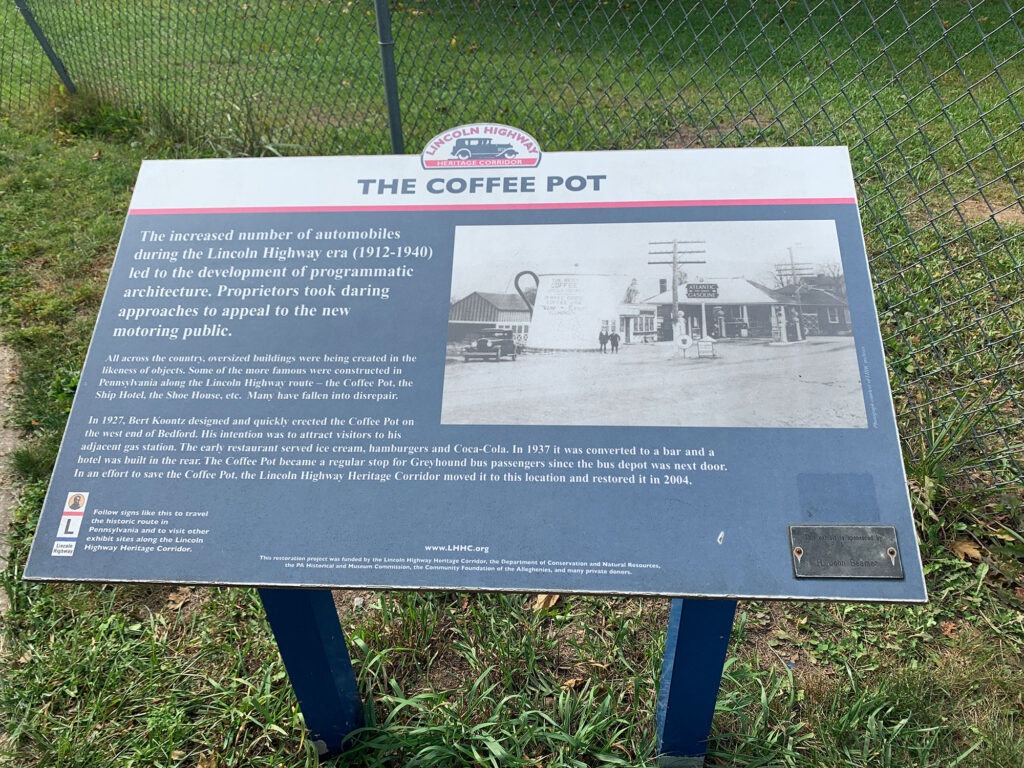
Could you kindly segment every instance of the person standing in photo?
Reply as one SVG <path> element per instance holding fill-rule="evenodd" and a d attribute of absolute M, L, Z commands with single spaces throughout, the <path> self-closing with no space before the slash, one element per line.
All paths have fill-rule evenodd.
<path fill-rule="evenodd" d="M 600 349 L 601 353 L 605 353 L 609 338 L 608 334 L 603 331 L 601 331 L 599 335 L 599 339 Z"/>
<path fill-rule="evenodd" d="M 619 345 L 620 337 L 618 333 L 614 329 L 608 337 L 611 344 L 611 353 L 617 353 Z"/>

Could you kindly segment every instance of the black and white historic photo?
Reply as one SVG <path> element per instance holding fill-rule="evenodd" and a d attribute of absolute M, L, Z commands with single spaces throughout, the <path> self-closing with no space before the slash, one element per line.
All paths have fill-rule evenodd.
<path fill-rule="evenodd" d="M 793 428 L 865 428 L 867 421 L 836 227 L 831 220 L 786 220 L 458 227 L 456 232 L 441 421 L 445 424 L 680 426 Z"/>

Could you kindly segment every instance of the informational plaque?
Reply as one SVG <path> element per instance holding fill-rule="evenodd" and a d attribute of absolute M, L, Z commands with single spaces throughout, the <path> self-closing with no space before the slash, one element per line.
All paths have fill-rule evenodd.
<path fill-rule="evenodd" d="M 30 579 L 352 587 L 375 587 L 921 601 L 926 595 L 846 148 L 749 149 L 542 153 L 532 136 L 507 126 L 479 124 L 442 133 L 418 156 L 152 161 L 142 166 L 25 574 Z"/>

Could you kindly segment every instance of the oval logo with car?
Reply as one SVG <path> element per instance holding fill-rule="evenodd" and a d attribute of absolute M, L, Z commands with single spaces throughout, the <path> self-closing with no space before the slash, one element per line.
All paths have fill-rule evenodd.
<path fill-rule="evenodd" d="M 536 139 L 521 129 L 501 124 L 489 123 L 478 123 L 459 126 L 438 134 L 428 142 L 421 155 L 422 164 L 425 169 L 450 168 L 474 168 L 535 167 L 540 163 L 541 151 Z"/>

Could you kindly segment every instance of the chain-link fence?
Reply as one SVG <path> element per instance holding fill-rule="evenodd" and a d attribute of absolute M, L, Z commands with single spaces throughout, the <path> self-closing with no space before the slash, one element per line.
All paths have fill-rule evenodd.
<path fill-rule="evenodd" d="M 976 488 L 1022 478 L 1024 410 L 1024 178 L 1024 9 L 1005 0 L 727 2 L 496 0 L 407 0 L 391 3 L 399 103 L 406 145 L 414 152 L 445 126 L 492 119 L 526 128 L 549 150 L 661 147 L 840 144 L 850 145 L 901 429 L 911 457 L 927 462 L 942 455 Z M 157 0 L 18 0 L 37 23 L 79 92 L 147 115 L 155 125 L 223 153 L 378 153 L 387 151 L 387 115 L 374 3 L 369 0 L 280 0 L 164 2 Z M 61 83 L 19 11 L 8 1 L 0 13 L 0 109 L 16 109 Z"/>

